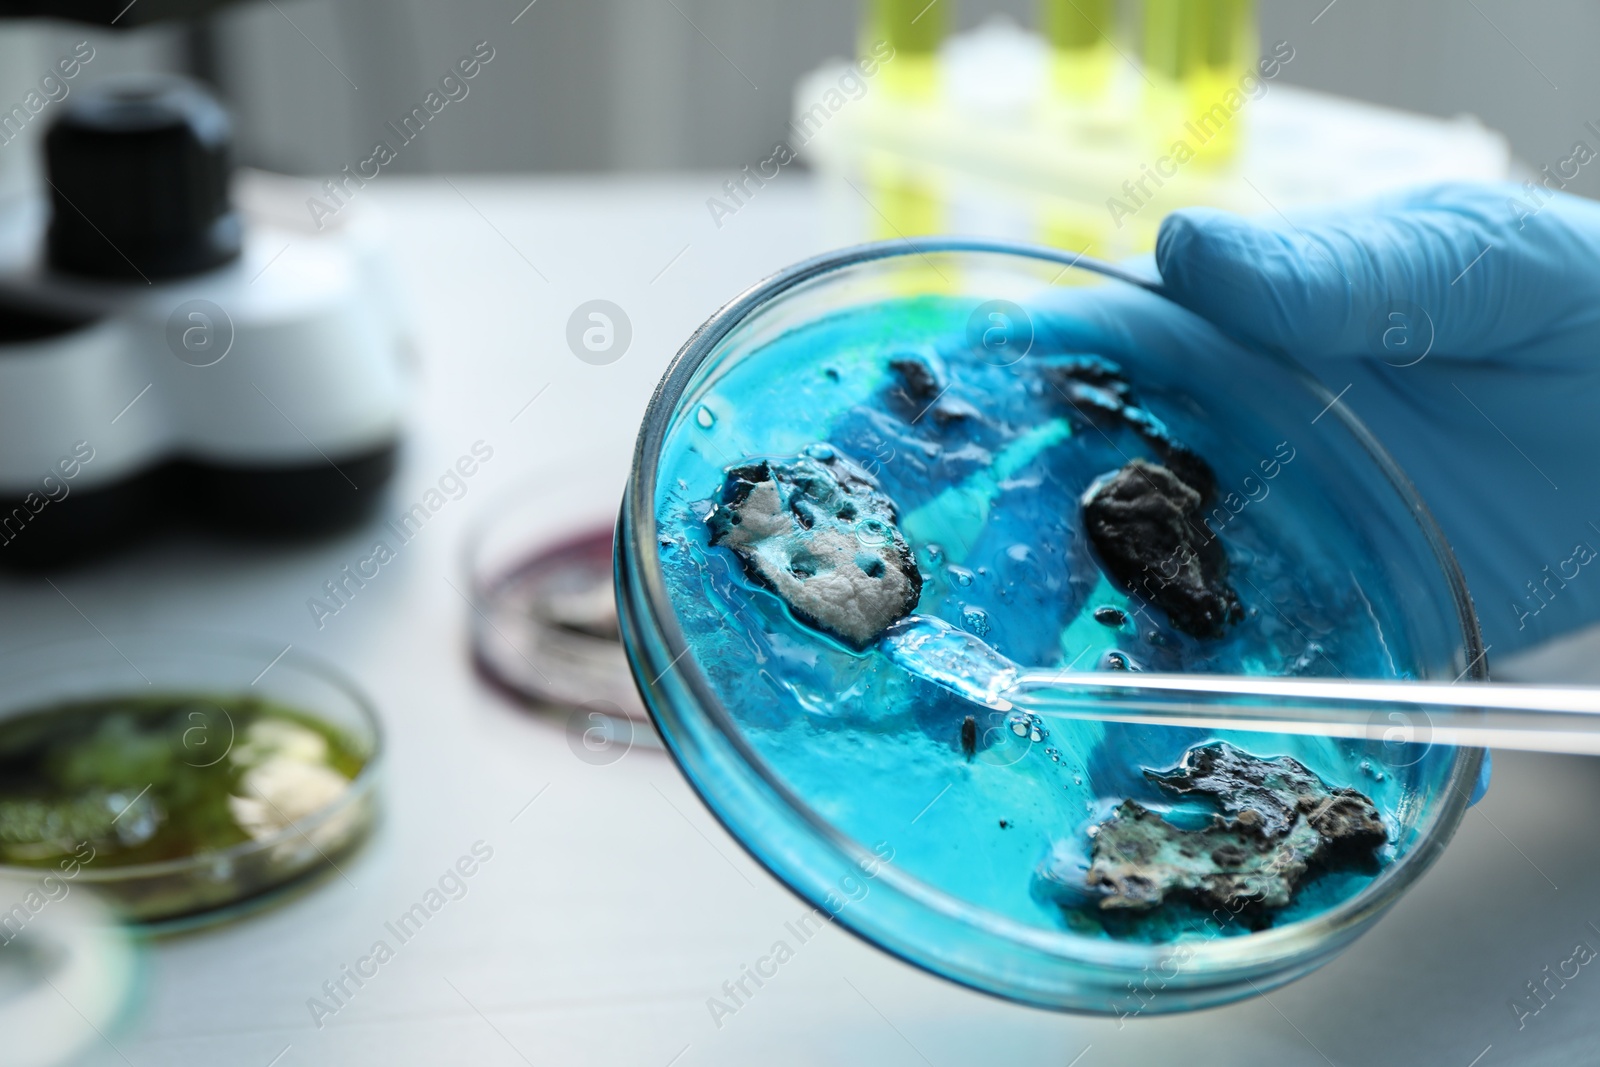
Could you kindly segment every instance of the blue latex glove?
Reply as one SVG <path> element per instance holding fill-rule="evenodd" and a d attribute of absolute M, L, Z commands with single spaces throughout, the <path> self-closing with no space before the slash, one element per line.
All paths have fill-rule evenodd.
<path fill-rule="evenodd" d="M 1314 216 L 1247 220 L 1210 208 L 1179 211 L 1164 221 L 1156 261 L 1168 295 L 1240 341 L 1285 352 L 1322 381 L 1369 426 L 1411 477 L 1459 557 L 1488 646 L 1500 656 L 1600 620 L 1600 368 L 1600 204 L 1561 194 L 1533 195 L 1513 185 L 1448 185 Z"/>
<path fill-rule="evenodd" d="M 1160 230 L 1156 262 L 1166 294 L 1239 342 L 1284 353 L 1318 378 L 1367 424 L 1409 474 L 1455 550 L 1474 599 L 1487 647 L 1502 656 L 1600 620 L 1600 382 L 1600 203 L 1508 185 L 1450 185 L 1289 219 L 1247 219 L 1209 208 L 1174 212 Z M 1224 376 L 1238 353 L 1199 323 L 1145 292 L 1120 291 L 1098 301 L 1067 294 L 1035 325 L 1060 348 L 1104 352 L 1155 351 L 1213 365 Z M 1472 801 L 1481 797 L 1490 775 L 1487 760 Z"/>

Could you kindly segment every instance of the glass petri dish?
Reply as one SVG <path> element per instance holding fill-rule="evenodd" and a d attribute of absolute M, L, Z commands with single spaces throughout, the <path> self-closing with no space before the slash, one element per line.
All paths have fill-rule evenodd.
<path fill-rule="evenodd" d="M 647 717 L 638 697 L 621 642 L 613 583 L 613 547 L 618 496 L 597 492 L 595 486 L 562 472 L 534 476 L 494 499 L 476 519 L 465 540 L 463 557 L 471 588 L 473 659 L 479 674 L 497 688 L 534 707 L 565 710 L 585 706 L 635 722 L 648 734 Z"/>
<path fill-rule="evenodd" d="M 318 793 L 266 791 L 241 818 L 250 825 L 243 841 L 152 861 L 116 862 L 124 828 L 111 824 L 120 837 L 107 848 L 90 844 L 74 864 L 73 883 L 92 890 L 119 918 L 155 932 L 167 932 L 224 920 L 279 900 L 281 891 L 307 883 L 317 873 L 333 874 L 369 835 L 377 819 L 383 743 L 380 725 L 372 705 L 353 682 L 329 666 L 282 646 L 203 633 L 144 631 L 54 642 L 13 651 L 0 658 L 0 732 L 25 717 L 108 701 L 166 700 L 193 702 L 197 715 L 191 728 L 173 731 L 166 756 L 198 769 L 213 767 L 256 739 L 235 720 L 240 700 L 292 711 L 360 767 L 335 789 L 318 781 Z M 128 801 L 117 821 L 159 820 L 164 803 L 154 780 L 148 792 L 118 787 Z M 0 877 L 36 880 L 56 867 L 13 862 L 0 865 Z M 103 793 L 91 780 L 83 788 Z"/>
<path fill-rule="evenodd" d="M 616 564 L 621 629 L 641 695 L 672 755 L 707 805 L 756 860 L 819 909 L 872 944 L 941 976 L 991 994 L 1046 1008 L 1124 1015 L 1194 1010 L 1272 989 L 1321 966 L 1366 930 L 1436 858 L 1458 825 L 1482 766 L 1483 751 L 1412 745 L 1396 754 L 1339 746 L 1336 764 L 1371 770 L 1373 795 L 1381 794 L 1390 844 L 1380 868 L 1316 906 L 1287 912 L 1269 927 L 1204 938 L 1123 939 L 1058 921 L 1060 901 L 992 891 L 996 871 L 1047 867 L 1053 841 L 1083 830 L 1066 823 L 1022 848 L 978 836 L 961 794 L 971 779 L 952 744 L 927 744 L 914 726 L 906 760 L 895 769 L 852 762 L 863 745 L 837 743 L 841 732 L 869 741 L 874 711 L 854 689 L 804 705 L 774 689 L 752 699 L 768 665 L 756 653 L 740 663 L 737 640 L 709 644 L 704 607 L 727 582 L 665 561 L 684 546 L 662 515 L 687 500 L 715 498 L 724 469 L 751 456 L 793 456 L 838 428 L 826 403 L 773 386 L 768 400 L 789 405 L 782 421 L 728 409 L 728 382 L 801 331 L 820 336 L 895 302 L 920 301 L 934 310 L 920 322 L 901 316 L 835 339 L 877 353 L 965 337 L 941 353 L 953 378 L 963 358 L 1002 367 L 1066 353 L 1110 355 L 1161 416 L 1201 455 L 1294 441 L 1297 477 L 1281 480 L 1276 515 L 1318 546 L 1318 523 L 1331 523 L 1349 535 L 1339 558 L 1355 589 L 1384 591 L 1368 608 L 1380 634 L 1405 656 L 1394 677 L 1486 679 L 1482 645 L 1464 582 L 1444 539 L 1403 473 L 1364 427 L 1288 358 L 1243 349 L 1122 271 L 1058 251 L 982 240 L 925 239 L 864 246 L 802 263 L 746 291 L 693 334 L 665 375 L 645 416 L 619 525 Z M 1107 728 L 1103 748 L 1125 752 L 1125 770 L 1160 769 L 1206 736 L 1164 727 Z M 947 760 L 951 793 L 929 791 L 926 809 L 907 808 L 899 779 L 923 772 L 929 760 Z M 810 716 L 814 756 L 782 734 Z M 997 345 L 986 332 L 993 323 L 1005 328 Z M 792 628 L 766 647 L 797 640 Z"/>
<path fill-rule="evenodd" d="M 567 471 L 537 474 L 495 498 L 474 521 L 463 545 L 463 562 L 471 589 L 471 653 L 476 673 L 495 690 L 540 713 L 563 716 L 568 743 L 581 760 L 608 762 L 635 748 L 660 752 L 661 746 L 636 689 L 619 633 L 613 578 L 613 553 L 618 497 Z"/>
<path fill-rule="evenodd" d="M 0 914 L 10 921 L 0 928 L 0 1030 L 6 1034 L 8 1067 L 51 1067 L 77 1061 L 133 1012 L 134 990 L 145 970 L 138 942 L 92 894 L 72 891 L 76 879 L 57 871 L 35 872 L 25 880 L 0 875 Z"/>

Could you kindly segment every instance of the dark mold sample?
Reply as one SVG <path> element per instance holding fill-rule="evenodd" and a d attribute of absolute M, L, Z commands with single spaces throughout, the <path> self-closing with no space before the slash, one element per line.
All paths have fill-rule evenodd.
<path fill-rule="evenodd" d="M 1142 669 L 1134 664 L 1125 653 L 1113 650 L 1105 653 L 1101 660 L 1100 669 L 1106 671 L 1138 671 Z"/>
<path fill-rule="evenodd" d="M 937 399 L 944 389 L 933 369 L 922 359 L 915 356 L 905 355 L 890 359 L 889 368 L 896 375 L 898 382 L 894 389 L 907 403 L 913 405 L 919 410 Z"/>
<path fill-rule="evenodd" d="M 923 358 L 912 355 L 901 355 L 890 360 L 889 367 L 896 379 L 888 390 L 891 406 L 911 422 L 917 422 L 927 415 L 940 427 L 967 420 L 981 418 L 977 409 L 965 401 L 946 396 L 948 385 Z"/>
<path fill-rule="evenodd" d="M 1205 460 L 1173 437 L 1161 421 L 1141 405 L 1119 364 L 1099 356 L 1086 355 L 1045 363 L 1040 372 L 1051 390 L 1065 401 L 1079 419 L 1103 427 L 1115 424 L 1126 425 L 1145 439 L 1164 464 L 1200 495 L 1202 503 L 1210 502 L 1216 491 L 1216 477 Z"/>
<path fill-rule="evenodd" d="M 915 610 L 923 583 L 909 547 L 897 526 L 894 505 L 867 474 L 826 445 L 813 445 L 795 459 L 750 461 L 727 469 L 721 496 L 706 518 L 713 545 L 726 546 L 737 554 L 749 579 L 777 594 L 801 622 L 838 637 L 856 649 L 864 649 L 891 624 Z"/>
<path fill-rule="evenodd" d="M 1132 799 L 1123 802 L 1095 831 L 1088 885 L 1103 892 L 1098 905 L 1103 910 L 1149 910 L 1172 897 L 1185 897 L 1207 908 L 1224 907 L 1262 927 L 1271 923 L 1264 911 L 1289 905 L 1297 886 L 1311 873 L 1335 867 L 1373 867 L 1377 851 L 1387 843 L 1387 831 L 1372 800 L 1354 789 L 1329 787 L 1315 774 L 1293 758 L 1261 759 L 1222 741 L 1191 749 L 1177 769 L 1166 773 L 1146 771 L 1146 776 L 1169 794 L 1208 801 L 1220 810 L 1202 830 L 1183 830 Z"/>
<path fill-rule="evenodd" d="M 1095 609 L 1093 616 L 1095 620 L 1103 625 L 1114 628 L 1119 628 L 1126 623 L 1126 613 L 1118 608 L 1110 606 L 1103 606 Z"/>
<path fill-rule="evenodd" d="M 1112 577 L 1165 611 L 1175 628 L 1196 637 L 1221 637 L 1227 625 L 1244 617 L 1237 595 L 1227 582 L 1228 560 L 1220 542 L 1203 523 L 1201 493 L 1168 468 L 1137 458 L 1093 486 L 1083 506 L 1085 530 Z"/>

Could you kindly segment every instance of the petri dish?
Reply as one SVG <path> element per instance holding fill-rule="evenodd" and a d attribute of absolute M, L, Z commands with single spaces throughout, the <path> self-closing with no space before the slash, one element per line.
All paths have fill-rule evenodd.
<path fill-rule="evenodd" d="M 316 874 L 335 874 L 372 831 L 378 811 L 383 736 L 374 709 L 358 688 L 335 669 L 285 647 L 209 634 L 147 631 L 41 644 L 0 658 L 0 876 L 27 880 L 72 867 L 74 884 L 92 890 L 118 918 L 160 933 L 220 921 L 276 901 L 290 888 L 308 886 Z"/>
<path fill-rule="evenodd" d="M 77 1060 L 130 1016 L 134 1002 L 133 992 L 144 970 L 138 943 L 91 892 L 74 891 L 75 876 L 56 869 L 21 878 L 0 875 L 0 949 L 0 1027 L 7 1036 L 7 1063 L 13 1067 L 52 1067 Z"/>
<path fill-rule="evenodd" d="M 879 643 L 844 640 L 781 594 L 788 578 L 758 573 L 706 520 L 774 470 L 848 461 L 853 478 L 888 499 L 920 578 L 915 613 L 1029 666 L 1452 679 L 1486 677 L 1481 641 L 1460 571 L 1421 500 L 1372 435 L 1286 357 L 1243 349 L 1133 277 L 1078 256 L 1000 241 L 926 239 L 865 246 L 806 262 L 755 286 L 718 312 L 681 350 L 650 403 L 623 507 L 615 551 L 621 631 L 642 697 L 669 749 L 706 804 L 754 857 L 818 909 L 880 948 L 958 983 L 1038 1007 L 1124 1015 L 1192 1010 L 1269 990 L 1319 967 L 1371 926 L 1435 859 L 1457 827 L 1482 766 L 1482 751 L 1105 724 L 1077 730 L 968 701 L 903 671 Z M 1314 859 L 1284 904 L 1264 890 L 1219 921 L 1204 894 L 1175 891 L 1155 907 L 1126 907 L 1092 879 L 1096 834 L 1134 797 L 1183 832 L 1204 830 L 1230 800 L 1177 795 L 1178 771 L 1222 744 L 1281 769 L 1292 758 L 1326 790 L 1355 790 L 1371 807 L 1381 840 L 1356 864 Z M 1079 515 L 1118 469 L 1144 459 L 1177 469 L 1203 458 L 1236 596 L 1217 637 L 1116 579 Z"/>
<path fill-rule="evenodd" d="M 493 500 L 475 520 L 464 543 L 463 559 L 471 589 L 473 662 L 478 674 L 500 691 L 535 709 L 571 713 L 580 739 L 599 729 L 605 744 L 659 746 L 634 683 L 620 637 L 613 581 L 613 544 L 619 498 L 562 472 L 534 475 Z"/>

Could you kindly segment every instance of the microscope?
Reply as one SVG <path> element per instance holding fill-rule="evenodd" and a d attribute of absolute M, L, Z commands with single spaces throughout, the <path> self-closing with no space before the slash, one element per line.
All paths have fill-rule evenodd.
<path fill-rule="evenodd" d="M 349 527 L 373 512 L 394 469 L 402 430 L 406 340 L 394 285 L 387 272 L 377 219 L 356 209 L 316 225 L 305 217 L 299 180 L 232 168 L 232 125 L 224 107 L 202 83 L 169 74 L 73 84 L 93 62 L 93 46 L 85 40 L 43 69 L 37 85 L 15 102 L 0 101 L 0 170 L 43 165 L 39 196 L 10 200 L 0 214 L 0 567 L 35 568 L 68 564 L 180 525 L 262 540 L 317 536 Z M 149 1 L 126 9 L 123 20 L 192 15 L 210 4 Z M 52 6 L 51 14 L 109 23 L 120 6 L 83 2 Z M 44 124 L 42 162 L 19 155 L 29 144 L 14 143 L 26 123 Z M 38 14 L 37 4 L 0 2 L 0 16 Z"/>

